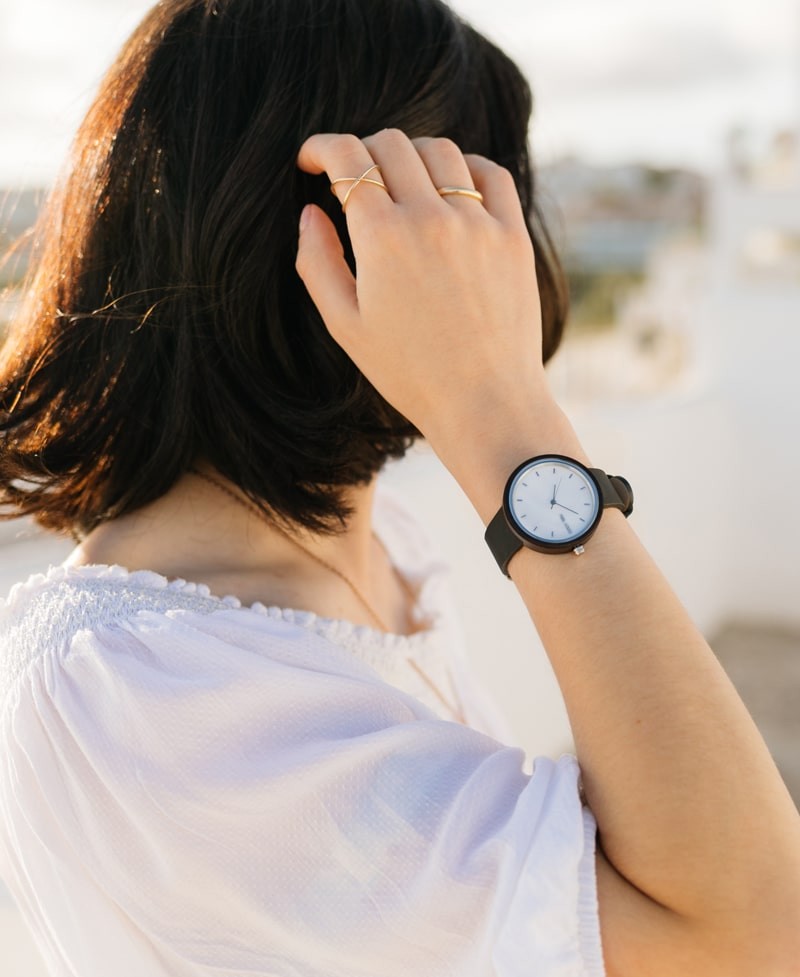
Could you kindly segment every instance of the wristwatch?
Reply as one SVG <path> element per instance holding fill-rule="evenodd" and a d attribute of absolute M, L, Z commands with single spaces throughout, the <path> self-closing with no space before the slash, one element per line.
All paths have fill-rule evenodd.
<path fill-rule="evenodd" d="M 510 559 L 524 546 L 545 553 L 584 553 L 584 545 L 597 529 L 604 508 L 619 508 L 627 518 L 633 510 L 633 491 L 628 481 L 621 476 L 610 476 L 600 469 L 590 468 L 571 458 L 556 453 L 530 458 L 517 467 L 509 478 L 505 488 L 502 506 L 486 528 L 485 539 L 503 573 L 507 576 Z"/>

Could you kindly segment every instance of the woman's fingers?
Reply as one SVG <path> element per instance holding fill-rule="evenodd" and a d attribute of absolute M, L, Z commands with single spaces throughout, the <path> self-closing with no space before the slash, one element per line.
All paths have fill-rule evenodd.
<path fill-rule="evenodd" d="M 363 141 L 351 134 L 325 133 L 313 135 L 303 143 L 298 156 L 298 167 L 306 172 L 314 174 L 326 173 L 341 204 L 347 199 L 347 217 L 363 213 L 366 207 L 372 215 L 384 213 L 393 206 L 388 190 L 369 182 L 358 182 L 360 177 L 366 174 L 366 179 L 387 184 L 383 174 L 379 169 L 365 172 L 376 163 Z"/>
<path fill-rule="evenodd" d="M 511 172 L 484 157 L 468 153 L 464 158 L 475 187 L 483 194 L 485 208 L 500 222 L 510 227 L 519 226 L 525 230 L 525 222 L 521 203 L 514 179 Z"/>
<path fill-rule="evenodd" d="M 426 202 L 431 203 L 436 201 L 437 196 L 428 171 L 414 144 L 402 131 L 394 129 L 385 129 L 362 140 L 369 153 L 379 165 L 393 200 L 399 204 L 418 204 Z"/>
<path fill-rule="evenodd" d="M 301 216 L 300 233 L 296 266 L 297 271 L 333 337 L 338 340 L 358 321 L 358 307 L 355 281 L 344 257 L 342 246 L 333 223 L 323 211 L 314 205 L 307 205 Z"/>
<path fill-rule="evenodd" d="M 457 145 L 448 139 L 424 137 L 413 140 L 413 144 L 425 166 L 431 182 L 438 192 L 441 188 L 454 188 L 475 189 L 472 175 L 463 154 Z M 469 209 L 483 206 L 480 200 L 459 194 L 448 194 L 442 198 L 452 206 Z"/>
<path fill-rule="evenodd" d="M 524 217 L 514 179 L 509 171 L 485 158 L 474 154 L 464 155 L 451 140 L 438 138 L 419 138 L 413 141 L 400 131 L 388 129 L 362 140 L 351 134 L 317 134 L 309 138 L 301 148 L 298 158 L 299 167 L 309 173 L 327 173 L 332 182 L 341 203 L 347 198 L 347 215 L 366 215 L 371 219 L 388 214 L 394 203 L 434 202 L 436 198 L 466 211 L 480 205 L 503 224 L 524 226 Z M 473 187 L 483 195 L 483 202 L 461 195 L 438 196 L 441 187 Z M 380 167 L 367 175 L 367 179 L 385 183 L 386 191 L 372 183 L 357 183 L 359 177 L 375 163 Z"/>
<path fill-rule="evenodd" d="M 467 163 L 459 148 L 451 140 L 434 138 L 411 140 L 399 130 L 387 129 L 361 140 L 351 134 L 319 134 L 311 137 L 302 147 L 298 159 L 300 168 L 313 173 L 327 172 L 341 203 L 347 199 L 347 212 L 361 214 L 367 210 L 374 215 L 387 212 L 391 204 L 435 204 L 443 199 L 455 206 L 463 206 L 465 202 L 480 205 L 480 201 L 462 197 L 440 197 L 437 190 L 442 187 L 472 187 L 473 183 Z M 358 178 L 374 163 L 380 167 L 366 176 L 384 183 L 390 199 L 377 200 L 375 192 L 385 192 L 373 184 L 357 184 Z"/>

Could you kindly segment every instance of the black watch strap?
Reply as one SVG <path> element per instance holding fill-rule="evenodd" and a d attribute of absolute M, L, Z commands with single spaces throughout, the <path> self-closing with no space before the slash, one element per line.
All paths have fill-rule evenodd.
<path fill-rule="evenodd" d="M 505 575 L 509 577 L 508 566 L 511 559 L 524 545 L 520 539 L 509 527 L 504 508 L 501 507 L 486 528 L 485 539 L 500 568 Z M 594 477 L 599 487 L 602 508 L 619 508 L 627 518 L 633 510 L 633 491 L 628 481 L 623 476 L 610 476 L 600 469 L 591 468 L 587 469 Z"/>
<path fill-rule="evenodd" d="M 589 468 L 590 473 L 595 477 L 600 488 L 601 496 L 601 504 L 603 508 L 613 507 L 621 510 L 627 518 L 633 510 L 633 492 L 629 482 L 624 477 L 615 475 L 608 475 L 601 469 Z"/>
<path fill-rule="evenodd" d="M 485 540 L 489 548 L 503 573 L 509 577 L 508 566 L 511 559 L 523 546 L 520 540 L 512 531 L 508 525 L 504 509 L 501 507 L 489 523 L 485 532 Z"/>

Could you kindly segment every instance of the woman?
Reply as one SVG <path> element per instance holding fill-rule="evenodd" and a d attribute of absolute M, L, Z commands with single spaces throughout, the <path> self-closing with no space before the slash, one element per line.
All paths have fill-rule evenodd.
<path fill-rule="evenodd" d="M 141 975 L 682 975 L 797 974 L 800 957 L 800 829 L 797 813 L 743 705 L 624 519 L 633 502 L 629 485 L 594 469 L 547 387 L 542 365 L 557 346 L 565 310 L 560 274 L 537 214 L 525 146 L 530 97 L 514 65 L 436 0 L 165 0 L 142 22 L 104 82 L 45 217 L 27 303 L 5 348 L 2 370 L 2 482 L 6 507 L 80 540 L 68 563 L 13 589 L 3 612 L 2 866 L 54 974 Z M 524 599 L 558 676 L 573 724 L 584 796 L 574 758 L 537 759 L 532 776 L 471 681 L 456 643 L 438 566 L 411 519 L 375 478 L 421 432 L 484 518 L 492 551 Z M 586 490 L 593 534 L 579 528 Z M 553 535 L 522 521 L 533 513 Z"/>

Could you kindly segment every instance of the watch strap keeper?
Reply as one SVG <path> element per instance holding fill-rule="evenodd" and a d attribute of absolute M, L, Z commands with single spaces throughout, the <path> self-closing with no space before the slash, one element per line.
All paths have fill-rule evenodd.
<path fill-rule="evenodd" d="M 588 468 L 589 472 L 593 475 L 599 487 L 601 496 L 601 507 L 606 508 L 613 507 L 621 510 L 627 518 L 633 510 L 633 492 L 629 482 L 623 476 L 608 475 L 602 470 L 594 468 Z"/>

